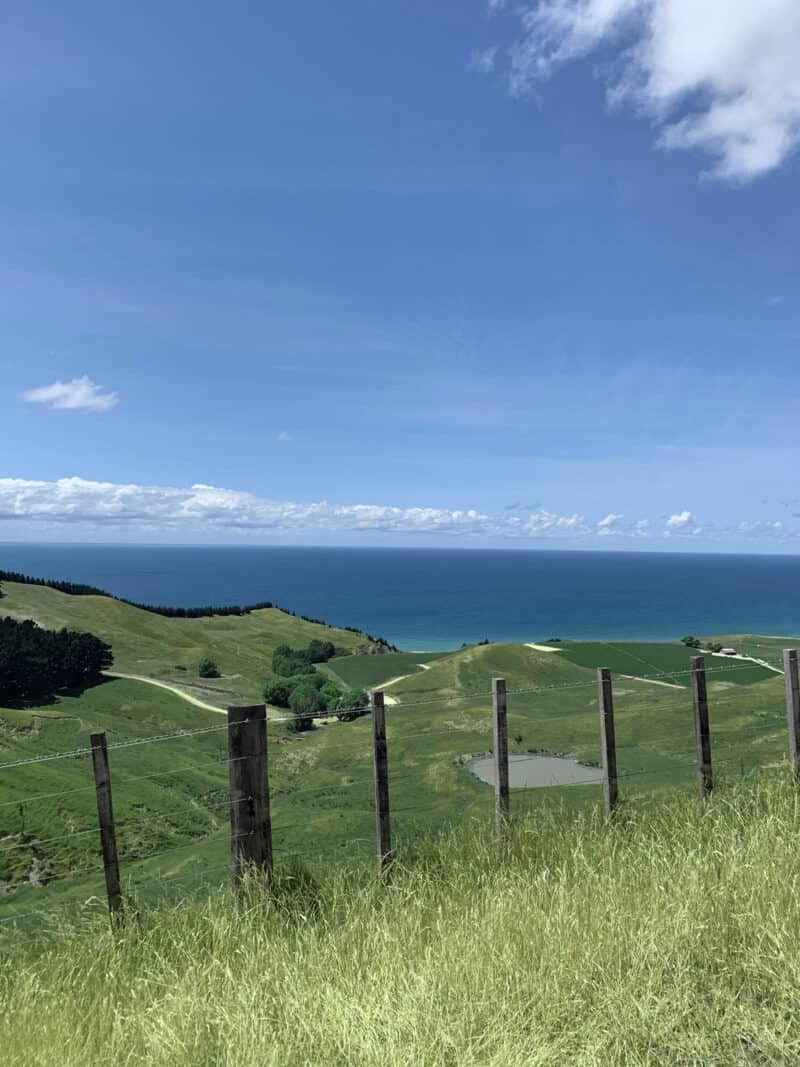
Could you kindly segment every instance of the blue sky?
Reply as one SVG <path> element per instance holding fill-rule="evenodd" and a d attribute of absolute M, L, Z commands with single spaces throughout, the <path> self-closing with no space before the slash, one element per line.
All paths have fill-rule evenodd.
<path fill-rule="evenodd" d="M 0 173 L 0 343 L 4 382 L 0 539 L 482 545 L 796 551 L 800 542 L 796 367 L 800 332 L 798 166 L 800 14 L 789 0 L 743 3 L 741 17 L 714 0 L 698 6 L 675 0 L 551 0 L 547 5 L 457 0 L 385 2 L 99 4 L 8 4 L 0 49 L 0 102 L 4 142 Z"/>

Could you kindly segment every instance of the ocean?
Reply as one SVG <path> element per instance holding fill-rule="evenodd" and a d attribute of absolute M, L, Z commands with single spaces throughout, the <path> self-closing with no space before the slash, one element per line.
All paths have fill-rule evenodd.
<path fill-rule="evenodd" d="M 26 544 L 0 544 L 0 569 L 91 584 L 116 595 L 144 603 L 177 606 L 251 603 L 268 599 L 284 608 L 336 624 L 355 626 L 408 650 L 437 650 L 477 641 L 533 641 L 551 638 L 671 640 L 688 633 L 705 634 L 752 632 L 787 636 L 800 634 L 800 557 L 784 556 L 628 553 L 579 551 L 280 547 L 204 547 Z"/>

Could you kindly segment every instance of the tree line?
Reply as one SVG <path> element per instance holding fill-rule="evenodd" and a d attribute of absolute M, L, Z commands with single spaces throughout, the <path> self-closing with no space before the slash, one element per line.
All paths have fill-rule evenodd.
<path fill-rule="evenodd" d="M 91 585 L 60 580 L 44 579 L 31 576 L 20 573 L 0 570 L 0 581 L 6 581 L 29 585 L 34 585 L 51 588 L 71 596 L 103 596 L 145 611 L 167 617 L 184 618 L 196 618 L 223 615 L 241 616 L 254 611 L 276 607 L 271 601 L 258 602 L 247 606 L 233 605 L 213 605 L 186 608 L 143 604 L 126 598 L 115 596 L 104 590 Z"/>
<path fill-rule="evenodd" d="M 196 618 L 218 616 L 243 616 L 255 611 L 274 608 L 306 622 L 332 629 L 336 627 L 326 621 L 289 611 L 270 601 L 261 601 L 246 606 L 236 605 L 212 605 L 200 607 L 174 607 L 141 603 L 111 594 L 106 591 L 88 584 L 57 580 L 39 578 L 16 572 L 0 570 L 0 582 L 5 581 L 52 588 L 68 595 L 77 596 L 103 596 L 147 612 L 171 618 Z M 382 637 L 374 637 L 362 630 L 349 626 L 344 629 L 363 636 L 383 651 L 390 652 L 398 650 Z"/>
<path fill-rule="evenodd" d="M 114 663 L 111 646 L 90 633 L 62 630 L 58 631 L 43 629 L 30 620 L 20 621 L 7 617 L 0 620 L 0 703 L 37 699 L 51 696 L 60 689 L 79 687 L 97 679 L 101 673 Z"/>

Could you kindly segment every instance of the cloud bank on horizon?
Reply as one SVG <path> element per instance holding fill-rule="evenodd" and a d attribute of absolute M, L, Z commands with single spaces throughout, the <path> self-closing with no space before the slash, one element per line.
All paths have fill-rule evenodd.
<path fill-rule="evenodd" d="M 688 509 L 661 519 L 657 525 L 644 518 L 626 522 L 624 515 L 611 513 L 595 520 L 580 514 L 558 515 L 540 507 L 529 514 L 494 514 L 477 510 L 317 502 L 278 501 L 242 491 L 198 484 L 186 488 L 107 483 L 72 477 L 52 481 L 0 478 L 0 524 L 27 522 L 45 530 L 51 527 L 136 531 L 237 531 L 241 533 L 377 532 L 385 534 L 427 534 L 501 538 L 509 541 L 582 540 L 613 535 L 629 539 L 730 534 L 788 540 L 800 536 L 800 532 L 785 528 L 783 522 L 742 522 L 732 527 L 720 528 L 700 523 Z"/>
<path fill-rule="evenodd" d="M 652 121 L 658 132 L 657 144 L 664 149 L 698 149 L 713 158 L 708 176 L 743 183 L 777 168 L 800 145 L 800 4 L 795 0 L 540 0 L 536 3 L 489 0 L 490 12 L 510 11 L 519 20 L 521 30 L 508 52 L 507 76 L 511 93 L 522 96 L 565 64 L 600 52 L 609 105 L 627 104 Z M 495 45 L 484 52 L 472 66 L 487 73 L 499 66 Z"/>

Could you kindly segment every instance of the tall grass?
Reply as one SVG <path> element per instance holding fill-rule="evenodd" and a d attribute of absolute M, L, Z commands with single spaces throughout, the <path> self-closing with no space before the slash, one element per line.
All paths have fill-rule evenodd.
<path fill-rule="evenodd" d="M 104 926 L 63 931 L 11 950 L 0 968 L 0 1056 L 5 1065 L 80 1067 L 145 1064 L 179 1067 L 292 1067 L 296 1065 L 479 1065 L 796 1064 L 800 1061 L 800 818 L 796 793 L 783 776 L 751 780 L 718 792 L 704 808 L 690 796 L 621 817 L 611 826 L 598 815 L 540 814 L 518 826 L 504 849 L 479 826 L 471 826 L 403 855 L 384 887 L 367 871 L 329 871 L 319 883 L 298 865 L 281 874 L 273 901 L 254 890 L 238 906 L 227 895 L 144 910 L 116 944 Z"/>

